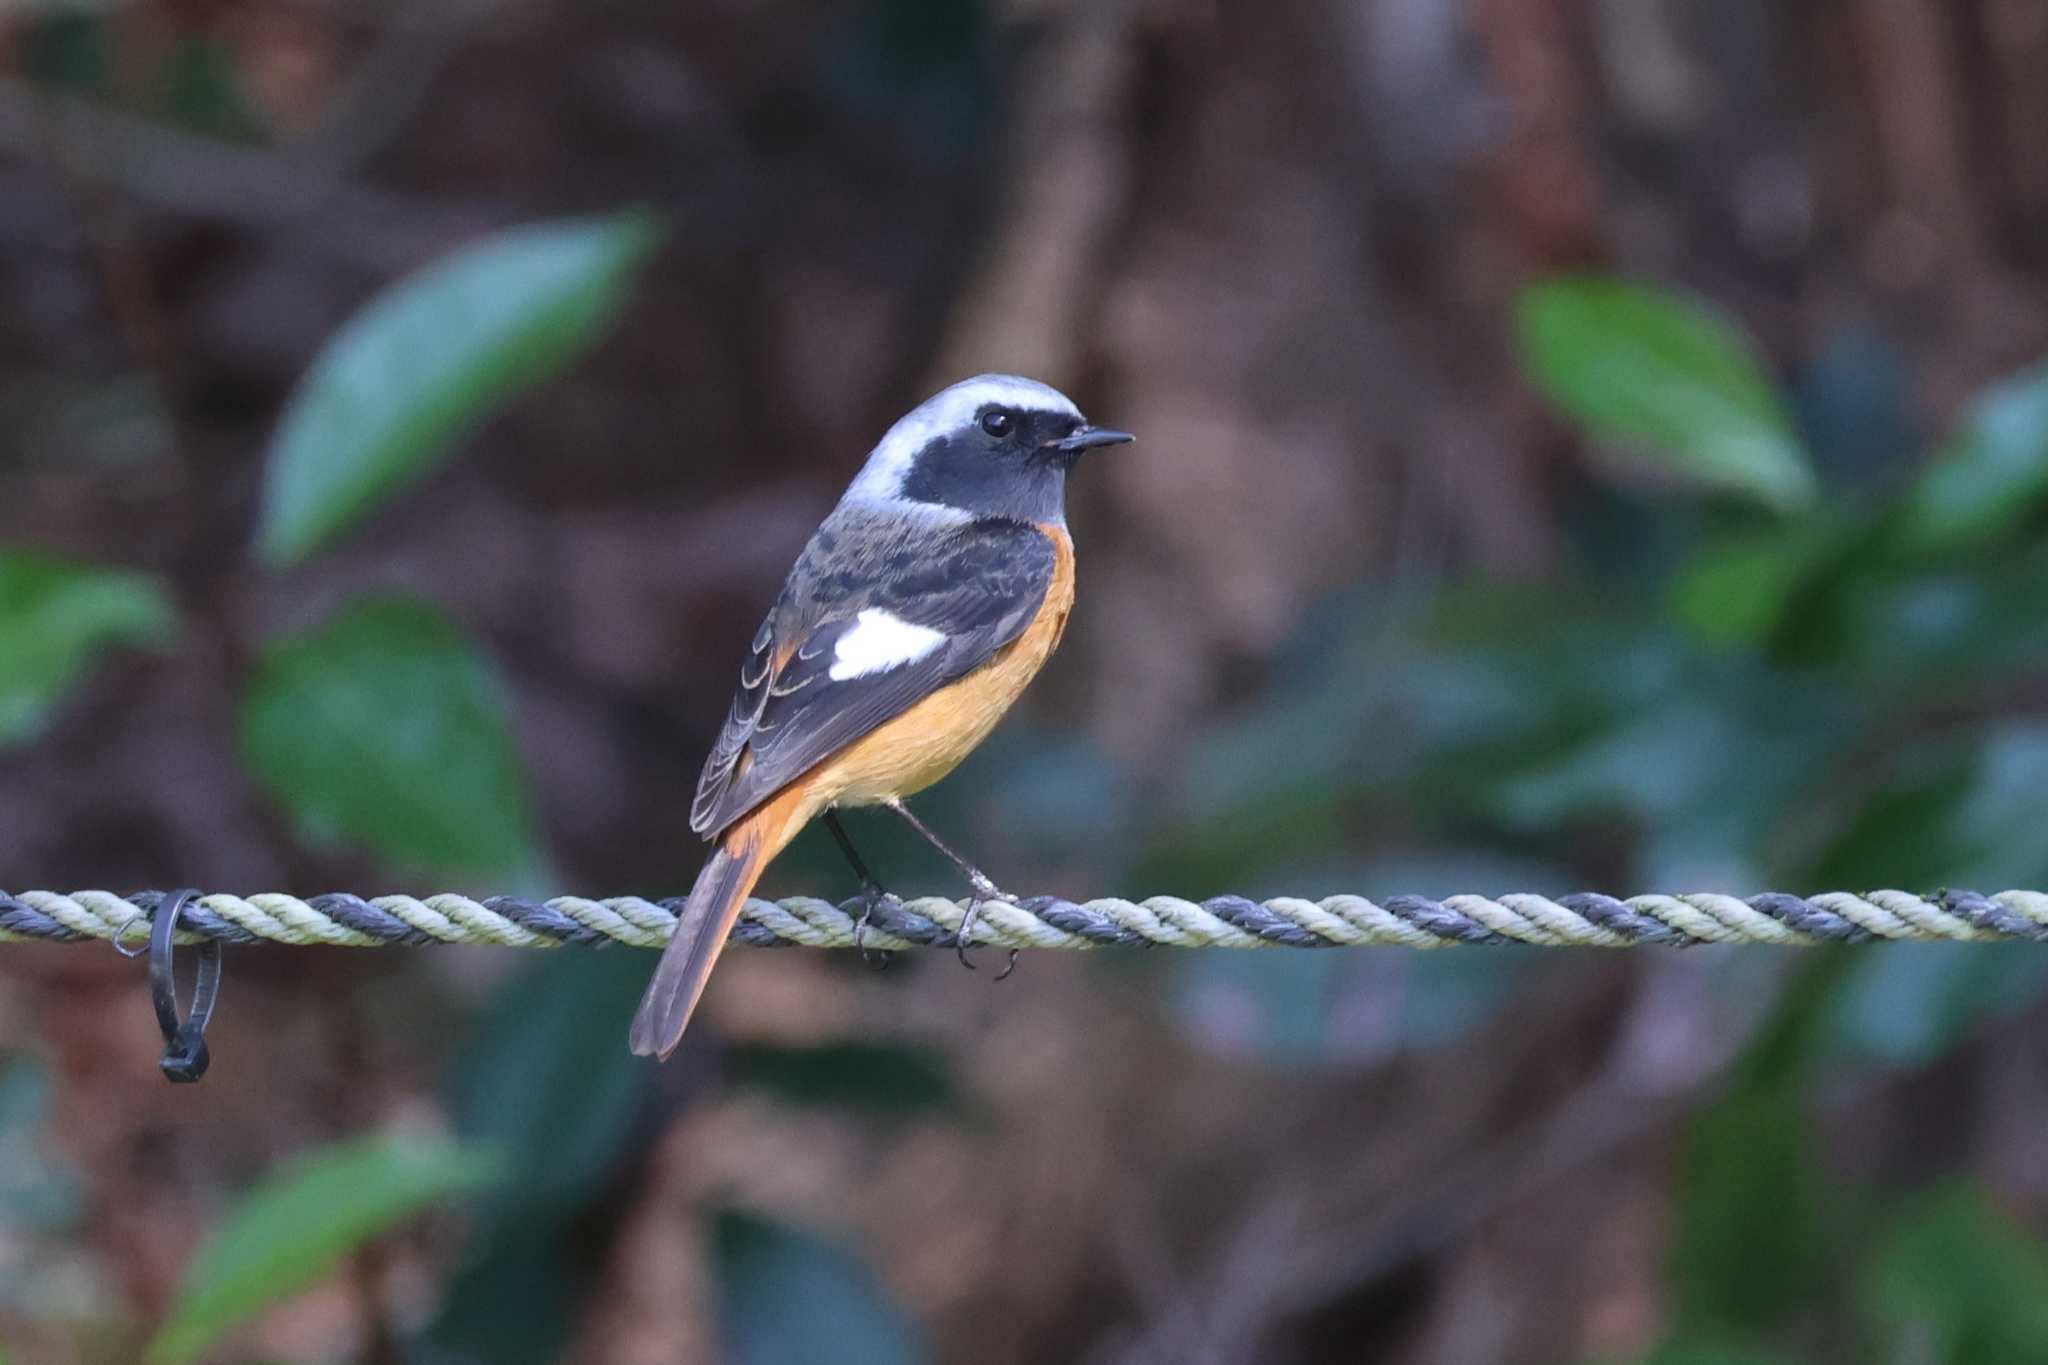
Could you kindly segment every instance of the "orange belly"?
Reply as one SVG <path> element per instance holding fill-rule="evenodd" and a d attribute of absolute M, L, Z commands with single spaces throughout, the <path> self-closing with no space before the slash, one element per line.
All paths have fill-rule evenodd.
<path fill-rule="evenodd" d="M 831 806 L 871 805 L 915 793 L 943 778 L 982 742 L 1048 660 L 1062 637 L 1074 599 L 1074 559 L 1071 539 L 1063 527 L 1040 524 L 1056 552 L 1055 570 L 1039 612 L 1023 633 L 968 675 L 922 700 L 815 767 L 808 778 L 799 780 L 805 791 L 804 811 L 796 826 Z"/>

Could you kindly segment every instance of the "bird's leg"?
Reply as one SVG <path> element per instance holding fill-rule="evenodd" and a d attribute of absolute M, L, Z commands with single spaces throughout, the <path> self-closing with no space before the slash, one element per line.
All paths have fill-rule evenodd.
<path fill-rule="evenodd" d="M 855 926 L 854 945 L 871 965 L 887 966 L 889 959 L 886 954 L 870 954 L 864 943 L 864 936 L 874 910 L 887 895 L 864 862 L 834 811 L 827 810 L 822 819 L 861 884 L 862 889 L 863 911 Z"/>
<path fill-rule="evenodd" d="M 949 846 L 900 801 L 893 799 L 885 803 L 928 842 L 957 867 L 969 882 L 974 892 L 955 936 L 956 953 L 963 966 L 975 969 L 967 955 L 968 937 L 977 918 L 981 904 L 988 901 L 1008 899 L 989 877 Z M 1014 970 L 1019 952 L 1012 948 L 1007 966 L 995 979 L 1002 980 Z"/>

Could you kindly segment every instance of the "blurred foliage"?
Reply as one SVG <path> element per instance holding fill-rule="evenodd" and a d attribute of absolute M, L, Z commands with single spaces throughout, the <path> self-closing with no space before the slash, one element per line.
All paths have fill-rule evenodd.
<path fill-rule="evenodd" d="M 478 1016 L 450 1080 L 450 1102 L 461 1137 L 506 1153 L 512 1178 L 476 1206 L 476 1233 L 485 1250 L 457 1274 L 427 1335 L 431 1360 L 536 1365 L 557 1359 L 597 1267 L 576 1250 L 576 1229 L 588 1219 L 604 1217 L 603 1202 L 641 1113 L 651 1063 L 619 1047 L 648 967 L 641 955 L 602 951 L 551 955 L 505 982 Z M 733 1047 L 724 1061 L 732 1083 L 794 1105 L 895 1120 L 963 1110 L 946 1057 L 931 1049 L 881 1042 L 850 1042 L 813 1048 L 756 1044 Z M 894 1317 L 866 1275 L 802 1233 L 734 1215 L 719 1244 L 726 1299 L 744 1319 L 761 1311 L 759 1296 L 791 1289 L 824 1294 L 828 1309 L 854 1320 L 857 1341 L 877 1336 Z M 741 1320 L 731 1330 L 773 1344 L 790 1328 Z M 739 1359 L 823 1359 L 800 1353 Z M 888 1351 L 872 1358 L 890 1361 L 917 1358 Z"/>
<path fill-rule="evenodd" d="M 36 82 L 78 95 L 124 103 L 145 114 L 201 134 L 237 141 L 259 141 L 267 130 L 243 92 L 234 53 L 222 42 L 185 34 L 152 53 L 142 70 L 134 70 L 129 53 L 115 61 L 106 15 L 95 11 L 113 8 L 120 0 L 90 3 L 85 0 L 19 0 L 10 9 L 40 14 L 23 39 L 23 68 Z"/>
<path fill-rule="evenodd" d="M 242 715 L 242 749 L 250 769 L 295 813 L 304 832 L 317 839 L 345 838 L 365 842 L 399 865 L 456 875 L 516 881 L 533 876 L 540 862 L 527 781 L 511 737 L 507 694 L 495 669 L 450 622 L 426 604 L 400 598 L 359 601 L 330 623 L 271 645 L 251 680 Z"/>
<path fill-rule="evenodd" d="M 423 477 L 447 456 L 458 433 L 496 403 L 553 375 L 590 344 L 615 314 L 630 276 L 659 240 L 652 218 L 629 212 L 590 221 L 527 226 L 468 248 L 383 291 L 325 348 L 288 406 L 270 454 L 256 553 L 273 568 L 299 563 L 380 503 Z M 488 660 L 454 625 L 425 603 L 390 599 L 361 602 L 324 627 L 273 645 L 252 682 L 242 710 L 243 757 L 291 811 L 306 834 L 362 842 L 399 865 L 529 887 L 544 865 L 502 686 Z"/>
<path fill-rule="evenodd" d="M 1389 823 L 1402 843 L 1432 842 L 1446 867 L 1389 877 L 1400 861 L 1347 866 L 1338 881 L 1386 891 L 1553 889 L 1574 874 L 1510 864 L 1501 855 L 1586 856 L 1578 874 L 1654 887 L 1996 889 L 2048 882 L 2037 817 L 2048 794 L 2048 737 L 2023 704 L 2048 662 L 2048 563 L 2038 537 L 2048 492 L 2048 384 L 2038 369 L 1993 388 L 1921 470 L 1902 479 L 1846 458 L 1818 460 L 1792 414 L 1819 414 L 1839 442 L 1884 358 L 1856 346 L 1807 376 L 1797 404 L 1780 395 L 1739 330 L 1680 294 L 1576 276 L 1531 287 L 1519 313 L 1524 362 L 1540 390 L 1595 437 L 1628 442 L 1720 498 L 1675 515 L 1668 495 L 1621 494 L 1613 523 L 1658 542 L 1625 573 L 1573 573 L 1542 587 L 1461 586 L 1406 620 L 1363 604 L 1315 627 L 1272 691 L 1191 748 L 1184 808 L 1144 860 L 1145 877 L 1204 889 L 1288 881 Z M 1975 1196 L 1903 1214 L 1877 1251 L 1870 1202 L 1828 1176 L 1806 1110 L 1820 1066 L 1920 1066 L 1956 1048 L 1987 1019 L 2037 1001 L 2048 984 L 2048 953 L 2021 945 L 1899 944 L 1833 952 L 1792 975 L 1726 1091 L 1689 1125 L 1674 1268 L 1678 1322 L 1651 1365 L 1745 1365 L 1813 1358 L 1959 1361 L 2039 1359 L 2024 1282 L 2038 1252 L 2014 1231 L 1978 1215 Z M 1452 1039 L 1510 1002 L 1520 954 L 1420 956 L 1475 962 L 1468 973 L 1409 969 L 1354 992 L 1355 964 L 1277 955 L 1205 954 L 1178 966 L 1183 1010 L 1196 1040 L 1295 1060 L 1365 1056 Z M 1923 1294 L 1886 1291 L 1939 1252 L 2000 1291 L 1962 1295 L 1955 1272 L 1929 1273 Z M 1840 1350 L 1845 1330 L 1884 1344 L 1878 1357 Z M 1589 569 L 1616 556 L 1611 538 L 1587 555 Z"/>
<path fill-rule="evenodd" d="M 1818 490 L 1809 461 L 1793 431 L 1786 405 L 1763 373 L 1752 346 L 1738 328 L 1697 303 L 1671 293 L 1603 277 L 1552 280 L 1525 290 L 1518 314 L 1524 365 L 1549 397 L 1598 437 L 1645 442 L 1672 464 L 1708 484 L 1740 491 L 1787 512 L 1812 505 Z"/>
<path fill-rule="evenodd" d="M 933 163 L 958 163 L 986 137 L 992 115 L 994 34 L 987 5 L 980 0 L 862 0 L 846 7 L 823 45 L 820 60 L 821 84 L 845 110 L 862 118 L 892 124 L 892 133 Z"/>
<path fill-rule="evenodd" d="M 945 1053 L 929 1046 L 862 1040 L 803 1046 L 757 1043 L 733 1045 L 726 1058 L 731 1083 L 803 1107 L 830 1108 L 892 1120 L 963 1112 L 966 1106 Z"/>
<path fill-rule="evenodd" d="M 578 1255 L 572 1231 L 595 1208 L 634 1131 L 652 1064 L 620 1047 L 648 967 L 641 955 L 603 951 L 550 954 L 511 976 L 478 1013 L 448 1079 L 448 1101 L 459 1137 L 504 1153 L 511 1179 L 477 1206 L 476 1231 L 482 1250 L 454 1276 L 427 1334 L 432 1359 L 498 1365 L 537 1365 L 555 1359 L 596 1268 Z"/>
<path fill-rule="evenodd" d="M 615 315 L 632 271 L 658 241 L 657 227 L 645 214 L 627 213 L 600 220 L 521 227 L 473 245 L 390 287 L 358 314 L 322 351 L 285 412 L 271 452 L 256 548 L 264 562 L 281 568 L 305 559 L 394 493 L 422 478 L 448 456 L 453 439 L 494 404 L 556 372 L 584 350 Z"/>
<path fill-rule="evenodd" d="M 870 1273 L 857 1260 L 809 1233 L 741 1212 L 729 1211 L 716 1215 L 713 1232 L 714 1254 L 722 1301 L 722 1336 L 730 1365 L 782 1365 L 797 1361 L 833 1361 L 853 1365 L 914 1365 L 929 1358 L 910 1322 L 884 1296 Z"/>
<path fill-rule="evenodd" d="M 1877 1241 L 1862 1277 L 1862 1303 L 1884 1358 L 1936 1365 L 2023 1365 L 2048 1359 L 2048 1256 L 2039 1239 L 1998 1213 L 1980 1190 L 1956 1186 L 1921 1198 L 1896 1215 Z"/>
<path fill-rule="evenodd" d="M 1545 391 L 1599 434 L 1636 439 L 1677 468 L 1783 514 L 1766 521 L 1736 505 L 1710 507 L 1666 547 L 1664 572 L 1509 589 L 1473 585 L 1446 592 L 1423 618 L 1390 624 L 1369 610 L 1315 635 L 1272 692 L 1191 749 L 1185 820 L 1160 836 L 1145 878 L 1239 885 L 1261 865 L 1293 870 L 1398 809 L 1450 844 L 1443 861 L 1480 870 L 1441 889 L 1486 889 L 1501 850 L 1584 848 L 1594 837 L 1639 886 L 2024 886 L 2048 877 L 2048 861 L 2028 829 L 2048 785 L 2048 749 L 2035 722 L 1957 706 L 1958 685 L 2005 686 L 2048 658 L 2048 558 L 2030 542 L 2048 476 L 2048 407 L 2029 400 L 2037 378 L 2000 387 L 1918 481 L 1876 498 L 1793 494 L 1814 480 L 1813 463 L 1741 334 L 1679 295 L 1577 276 L 1531 287 L 1522 308 L 1524 357 Z M 2006 948 L 1990 980 L 1979 955 L 1913 944 L 1860 955 L 1839 988 L 1847 1001 L 1917 981 L 1910 1020 L 1885 1019 L 1891 1039 L 1852 1039 L 1853 1004 L 1831 1009 L 1832 1034 L 1844 1050 L 1899 1060 L 1954 1041 L 1981 1015 L 2029 999 L 2041 983 L 2039 954 Z M 1240 973 L 1251 996 L 1288 997 L 1286 983 L 1258 983 L 1274 967 L 1203 962 L 1199 973 Z M 1972 513 L 1970 537 L 1932 543 L 1905 528 L 1960 525 L 1964 507 L 1998 508 L 1995 520 Z M 1917 1028 L 1932 1042 L 1912 1046 L 1898 1031 Z"/>
<path fill-rule="evenodd" d="M 35 1149 L 36 1136 L 46 1116 L 50 1098 L 50 1080 L 44 1068 L 28 1058 L 14 1058 L 0 1068 L 0 1227 L 39 1230 L 62 1228 L 80 1215 L 80 1196 L 69 1173 L 45 1160 Z M 8 1282 L 0 1275 L 0 1286 Z"/>
<path fill-rule="evenodd" d="M 1648 583 L 1699 644 L 1687 647 L 1648 628 L 1579 655 L 1596 671 L 1621 665 L 1640 690 L 1623 705 L 1560 727 L 1546 782 L 1512 777 L 1506 814 L 1559 835 L 1611 793 L 1608 810 L 1637 824 L 1638 860 L 1661 885 L 1671 872 L 1656 850 L 1706 845 L 1722 860 L 1721 886 L 2036 886 L 2048 871 L 2036 830 L 2048 779 L 2048 747 L 2038 721 L 2008 715 L 1994 698 L 2048 663 L 2048 612 L 2037 533 L 2048 481 L 2048 387 L 2038 369 L 1991 390 L 1916 478 L 1896 489 L 1764 501 L 1801 514 L 1773 527 L 1714 517 L 1664 584 Z M 2018 945 L 1903 944 L 1832 954 L 1787 989 L 1726 1094 L 1692 1123 L 1681 1190 L 1685 1213 L 1674 1261 L 1682 1308 L 1676 1335 L 1652 1362 L 1786 1360 L 1772 1349 L 1804 1343 L 1830 1358 L 1990 1362 L 2041 1359 L 2039 1245 L 1987 1215 L 1980 1195 L 1961 1191 L 1896 1215 L 1884 1237 L 1817 1158 L 1807 1105 L 1815 1064 L 1922 1065 L 1956 1046 L 1985 1018 L 2037 1000 L 2048 981 L 2048 954 Z M 1575 282 L 1532 289 L 1523 332 L 1532 370 L 1552 398 L 1598 431 L 1647 439 L 1682 467 L 1740 489 L 1724 457 L 1706 458 L 1679 424 L 1713 408 L 1700 393 L 1737 391 L 1751 414 L 1764 412 L 1724 336 L 1657 343 L 1664 364 L 1695 371 L 1674 387 L 1600 356 L 1651 330 L 1683 331 L 1684 303 Z M 1772 423 L 1745 448 L 1809 468 L 1798 441 Z M 1840 1351 L 1841 1305 L 1855 1301 L 1877 1355 Z M 1679 399 L 1658 426 L 1631 405 Z M 1750 493 L 1800 484 L 1780 473 L 1747 482 Z M 1637 385 L 1625 400 L 1586 390 Z"/>
<path fill-rule="evenodd" d="M 492 1184 L 502 1173 L 498 1162 L 487 1150 L 419 1139 L 375 1138 L 341 1143 L 299 1158 L 265 1177 L 239 1198 L 189 1266 L 184 1289 L 148 1352 L 156 1365 L 180 1365 L 198 1358 L 227 1331 L 264 1309 L 317 1282 L 353 1251 L 436 1201 Z"/>
<path fill-rule="evenodd" d="M 1716 1340 L 1756 1324 L 1773 1322 L 1827 1292 L 1834 1262 L 1826 1184 L 1802 1104 L 1816 1049 L 1817 1024 L 1846 961 L 1832 953 L 1813 964 L 1792 984 L 1738 1066 L 1726 1095 L 1692 1120 L 1686 1135 L 1679 1235 L 1674 1259 L 1678 1274 L 1680 1335 Z"/>
<path fill-rule="evenodd" d="M 117 644 L 164 646 L 175 633 L 175 615 L 160 586 L 143 575 L 64 562 L 26 551 L 0 550 L 0 745 L 20 743 L 40 733 L 54 705 L 102 649 Z"/>
<path fill-rule="evenodd" d="M 479 1221 L 492 1228 L 531 1222 L 551 1226 L 586 1201 L 611 1171 L 652 1063 L 613 1045 L 628 1024 L 647 963 L 640 956 L 621 952 L 551 955 L 517 973 L 500 988 L 472 1022 L 469 1042 L 457 1056 L 448 1086 L 449 1104 L 461 1139 L 504 1153 L 517 1178 L 498 1196 L 480 1204 Z"/>
<path fill-rule="evenodd" d="M 1967 545 L 1972 540 L 2012 531 L 2036 513 L 2048 491 L 2048 368 L 2032 370 L 1992 389 L 1980 398 L 1908 496 L 1901 524 L 1908 543 L 1921 550 L 1943 550 Z"/>

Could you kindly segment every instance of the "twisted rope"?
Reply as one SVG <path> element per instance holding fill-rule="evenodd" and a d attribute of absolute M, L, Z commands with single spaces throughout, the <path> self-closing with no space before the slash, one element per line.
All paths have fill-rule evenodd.
<path fill-rule="evenodd" d="M 983 904 L 969 942 L 996 948 L 1399 946 L 1425 948 L 1459 944 L 1623 947 L 1748 942 L 1794 945 L 1907 939 L 2048 941 L 2048 892 L 1945 890 L 1926 896 L 1882 889 L 1862 894 L 1642 895 L 1623 900 L 1603 895 L 1396 897 L 1380 903 L 1355 895 L 1256 901 L 1241 897 L 1068 900 L 1046 897 Z M 279 893 L 216 894 L 199 897 L 182 912 L 177 941 L 270 942 L 363 947 L 391 944 L 474 943 L 530 948 L 611 942 L 657 948 L 672 932 L 682 899 L 556 897 L 545 901 L 456 895 L 362 897 L 338 893 L 303 899 Z M 0 892 L 0 941 L 143 941 L 163 892 Z M 756 946 L 852 947 L 864 904 L 795 897 L 776 902 L 750 899 L 732 933 L 733 941 Z M 863 941 L 874 949 L 951 945 L 966 905 L 945 898 L 888 899 L 874 908 Z"/>

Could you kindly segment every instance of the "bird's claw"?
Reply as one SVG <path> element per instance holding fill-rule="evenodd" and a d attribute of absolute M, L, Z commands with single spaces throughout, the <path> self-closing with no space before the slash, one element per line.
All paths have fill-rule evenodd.
<path fill-rule="evenodd" d="M 979 917 L 982 905 L 989 902 L 1004 901 L 1009 898 L 985 876 L 976 876 L 971 880 L 975 895 L 970 900 L 961 922 L 954 936 L 956 955 L 961 965 L 970 970 L 979 970 L 968 954 L 972 931 Z M 1014 969 L 1018 951 L 1012 948 L 1008 964 L 995 980 L 1006 979 Z"/>
<path fill-rule="evenodd" d="M 888 898 L 888 893 L 877 884 L 870 881 L 863 884 L 862 893 L 863 909 L 854 927 L 854 946 L 861 955 L 865 964 L 877 970 L 885 970 L 892 962 L 892 955 L 884 950 L 870 950 L 866 945 L 865 938 L 872 917 L 877 907 Z"/>

